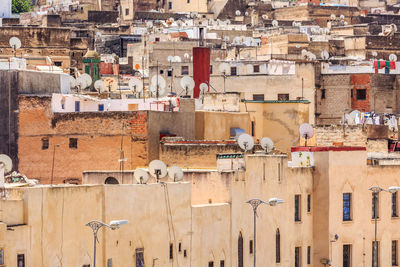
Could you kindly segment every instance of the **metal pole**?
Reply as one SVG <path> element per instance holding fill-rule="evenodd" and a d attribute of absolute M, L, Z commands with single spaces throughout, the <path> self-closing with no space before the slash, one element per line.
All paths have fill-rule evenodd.
<path fill-rule="evenodd" d="M 93 267 L 97 266 L 96 265 L 96 245 L 97 235 L 97 231 L 95 232 L 94 230 L 93 234 L 94 232 L 94 250 L 93 263 Z"/>
<path fill-rule="evenodd" d="M 379 194 L 375 192 L 373 193 L 374 199 L 374 224 L 375 229 L 374 244 L 374 267 L 377 267 L 377 217 L 376 208 L 376 204 L 377 194 Z"/>
<path fill-rule="evenodd" d="M 256 267 L 256 211 L 254 208 L 254 267 Z"/>

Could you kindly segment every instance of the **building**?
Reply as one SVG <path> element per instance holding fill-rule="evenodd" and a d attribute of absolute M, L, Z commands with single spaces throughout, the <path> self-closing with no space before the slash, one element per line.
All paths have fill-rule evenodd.
<path fill-rule="evenodd" d="M 10 18 L 12 14 L 12 11 L 11 0 L 5 0 L 4 2 L 3 0 L 1 4 L 0 2 L 0 18 Z"/>

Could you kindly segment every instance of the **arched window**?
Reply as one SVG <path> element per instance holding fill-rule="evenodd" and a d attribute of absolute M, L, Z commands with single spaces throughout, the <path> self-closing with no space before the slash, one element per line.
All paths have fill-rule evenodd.
<path fill-rule="evenodd" d="M 118 180 L 116 178 L 112 177 L 108 177 L 107 179 L 106 177 L 105 184 L 119 184 Z"/>
<path fill-rule="evenodd" d="M 280 263 L 280 234 L 279 227 L 276 231 L 276 263 Z"/>
<path fill-rule="evenodd" d="M 238 241 L 238 267 L 243 267 L 243 239 L 241 231 L 239 234 Z"/>

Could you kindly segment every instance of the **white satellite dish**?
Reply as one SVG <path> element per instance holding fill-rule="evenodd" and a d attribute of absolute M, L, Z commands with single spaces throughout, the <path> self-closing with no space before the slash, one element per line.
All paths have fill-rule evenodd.
<path fill-rule="evenodd" d="M 20 48 L 21 48 L 21 44 L 22 46 L 20 39 L 16 37 L 12 37 L 9 39 L 9 43 L 10 45 L 13 49 L 15 51 Z"/>
<path fill-rule="evenodd" d="M 167 169 L 165 163 L 159 160 L 152 160 L 149 165 L 149 169 L 150 175 L 151 175 L 156 178 L 157 182 L 159 182 L 159 180 L 167 175 Z"/>
<path fill-rule="evenodd" d="M 143 90 L 143 83 L 138 79 L 134 77 L 129 80 L 128 85 L 131 91 L 135 92 L 136 93 L 141 93 Z"/>
<path fill-rule="evenodd" d="M 377 55 L 378 55 L 376 51 L 372 51 L 371 53 L 373 57 L 377 57 Z"/>
<path fill-rule="evenodd" d="M 246 16 L 250 15 L 249 14 L 246 10 L 245 15 Z"/>
<path fill-rule="evenodd" d="M 101 80 L 97 80 L 94 84 L 94 88 L 99 92 L 103 91 L 102 90 L 103 85 L 103 81 Z"/>
<path fill-rule="evenodd" d="M 220 72 L 224 74 L 225 76 L 230 70 L 230 65 L 227 63 L 221 63 L 219 66 L 219 68 Z"/>
<path fill-rule="evenodd" d="M 321 53 L 321 58 L 325 60 L 328 60 L 329 58 L 329 53 L 325 50 L 324 49 Z"/>
<path fill-rule="evenodd" d="M 254 140 L 252 136 L 243 133 L 243 134 L 240 135 L 238 139 L 238 143 L 241 149 L 242 148 L 245 152 L 251 150 L 254 146 Z"/>
<path fill-rule="evenodd" d="M 302 57 L 306 57 L 306 56 L 308 52 L 306 49 L 302 49 L 301 52 Z"/>
<path fill-rule="evenodd" d="M 155 85 L 151 85 L 150 87 L 150 91 L 154 97 L 157 97 L 157 92 L 158 90 L 158 97 L 160 97 L 164 96 L 166 92 L 165 89 L 166 88 L 161 88 L 160 86 L 157 91 L 157 88 Z"/>
<path fill-rule="evenodd" d="M 0 154 L 0 167 L 3 167 L 4 171 L 4 173 L 9 173 L 12 169 L 12 162 L 11 158 L 7 155 L 3 154 Z"/>
<path fill-rule="evenodd" d="M 184 56 L 185 59 L 189 59 L 190 57 L 191 56 L 187 53 L 185 53 Z"/>
<path fill-rule="evenodd" d="M 335 14 L 331 14 L 330 16 L 331 20 L 335 20 L 336 19 L 336 15 Z"/>
<path fill-rule="evenodd" d="M 271 152 L 274 148 L 274 143 L 270 138 L 266 137 L 265 137 L 261 139 L 260 143 L 262 147 L 266 152 L 267 153 Z"/>
<path fill-rule="evenodd" d="M 352 110 L 354 111 L 350 112 L 349 116 L 351 119 L 352 123 L 358 124 L 360 122 L 361 116 L 361 112 L 357 110 Z"/>
<path fill-rule="evenodd" d="M 172 55 L 168 56 L 167 60 L 169 61 L 167 62 L 171 62 L 169 63 L 174 62 L 174 56 L 170 56 Z"/>
<path fill-rule="evenodd" d="M 392 61 L 397 61 L 397 56 L 394 54 L 390 54 L 389 56 L 389 60 Z"/>
<path fill-rule="evenodd" d="M 103 35 L 102 34 L 101 32 L 96 32 L 96 37 L 99 38 Z"/>
<path fill-rule="evenodd" d="M 340 19 L 343 20 L 345 19 L 345 17 L 342 13 L 342 15 L 340 15 Z"/>
<path fill-rule="evenodd" d="M 160 90 L 160 88 L 164 89 L 166 86 L 166 82 L 164 78 L 160 75 L 154 75 L 151 80 L 151 85 L 157 88 L 157 86 Z"/>
<path fill-rule="evenodd" d="M 272 22 L 272 26 L 275 27 L 277 27 L 279 24 L 277 20 L 273 20 Z"/>
<path fill-rule="evenodd" d="M 190 95 L 195 85 L 195 83 L 192 77 L 188 76 L 185 76 L 181 79 L 180 83 L 181 87 L 185 90 L 186 95 Z"/>
<path fill-rule="evenodd" d="M 134 176 L 136 180 L 139 184 L 146 184 L 149 178 L 149 173 L 146 171 L 142 169 L 138 169 L 134 171 Z"/>
<path fill-rule="evenodd" d="M 168 174 L 171 179 L 173 179 L 174 182 L 181 181 L 183 178 L 184 174 L 181 168 L 177 166 L 172 166 L 168 168 Z"/>
<path fill-rule="evenodd" d="M 202 94 L 203 94 L 208 91 L 209 87 L 206 83 L 201 83 L 199 87 Z"/>
<path fill-rule="evenodd" d="M 174 58 L 173 62 L 182 62 L 181 57 L 179 56 L 174 56 Z"/>
<path fill-rule="evenodd" d="M 84 89 L 88 87 L 92 84 L 92 80 L 91 76 L 86 73 L 83 74 L 79 77 L 78 77 L 76 81 L 77 81 L 77 85 L 81 88 L 79 89 Z"/>
<path fill-rule="evenodd" d="M 307 146 L 307 140 L 313 137 L 314 135 L 314 131 L 313 127 L 309 124 L 308 123 L 304 123 L 300 125 L 299 130 L 300 135 L 305 139 L 305 146 Z"/>
<path fill-rule="evenodd" d="M 241 15 L 241 11 L 240 10 L 236 10 L 235 13 L 236 16 L 240 16 Z"/>

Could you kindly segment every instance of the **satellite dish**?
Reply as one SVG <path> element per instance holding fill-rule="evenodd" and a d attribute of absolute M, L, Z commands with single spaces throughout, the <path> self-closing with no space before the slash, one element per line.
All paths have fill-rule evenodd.
<path fill-rule="evenodd" d="M 376 51 L 372 51 L 371 53 L 373 57 L 377 57 L 377 55 L 378 55 Z"/>
<path fill-rule="evenodd" d="M 174 56 L 173 62 L 182 62 L 182 61 L 180 56 Z"/>
<path fill-rule="evenodd" d="M 173 179 L 174 182 L 181 181 L 183 178 L 184 174 L 181 168 L 177 166 L 172 166 L 168 168 L 168 174 L 171 179 Z"/>
<path fill-rule="evenodd" d="M 184 76 L 181 80 L 180 83 L 181 87 L 185 90 L 186 94 L 186 95 L 190 95 L 195 85 L 195 83 L 192 77 L 188 76 Z"/>
<path fill-rule="evenodd" d="M 329 53 L 325 50 L 324 49 L 321 53 L 321 58 L 325 60 L 329 59 Z"/>
<path fill-rule="evenodd" d="M 159 160 L 152 160 L 149 165 L 149 169 L 150 175 L 151 175 L 157 179 L 157 182 L 159 182 L 159 179 L 165 177 L 167 174 L 167 169 L 165 163 Z"/>
<path fill-rule="evenodd" d="M 185 53 L 184 56 L 185 59 L 189 59 L 190 57 L 191 56 L 187 53 Z"/>
<path fill-rule="evenodd" d="M 277 27 L 279 24 L 277 20 L 273 20 L 272 22 L 272 26 Z"/>
<path fill-rule="evenodd" d="M 305 146 L 307 146 L 307 140 L 313 137 L 314 135 L 314 131 L 313 127 L 309 124 L 308 123 L 304 123 L 300 125 L 299 130 L 300 135 L 305 139 Z"/>
<path fill-rule="evenodd" d="M 150 92 L 151 92 L 153 96 L 157 97 L 157 87 L 155 85 L 151 85 L 150 88 Z M 158 97 L 164 96 L 166 92 L 165 89 L 166 88 L 163 88 L 159 87 L 158 90 Z"/>
<path fill-rule="evenodd" d="M 252 136 L 243 133 L 243 134 L 240 135 L 238 139 L 238 143 L 241 149 L 242 148 L 246 153 L 246 151 L 251 150 L 254 146 L 254 141 L 252 137 Z"/>
<path fill-rule="evenodd" d="M 389 56 L 389 60 L 392 61 L 397 61 L 397 56 L 394 54 L 390 54 Z"/>
<path fill-rule="evenodd" d="M 15 37 L 11 37 L 9 41 L 10 46 L 12 47 L 14 51 L 15 51 L 21 47 L 21 42 L 19 38 Z"/>
<path fill-rule="evenodd" d="M 305 57 L 307 55 L 308 51 L 306 49 L 302 49 L 301 52 L 302 57 Z"/>
<path fill-rule="evenodd" d="M 331 20 L 335 20 L 336 19 L 336 15 L 335 14 L 331 14 L 330 16 Z"/>
<path fill-rule="evenodd" d="M 235 12 L 236 16 L 240 16 L 241 15 L 241 11 L 240 10 L 236 10 Z"/>
<path fill-rule="evenodd" d="M 78 77 L 76 81 L 77 81 L 77 85 L 81 88 L 79 89 L 84 89 L 88 87 L 92 84 L 92 80 L 91 76 L 85 73 L 83 74 L 79 77 Z"/>
<path fill-rule="evenodd" d="M 102 34 L 101 32 L 96 32 L 96 37 L 99 38 L 103 35 Z"/>
<path fill-rule="evenodd" d="M 146 171 L 142 169 L 138 169 L 134 171 L 134 176 L 136 180 L 139 184 L 146 184 L 149 178 L 149 173 Z"/>
<path fill-rule="evenodd" d="M 4 173 L 9 173 L 12 169 L 12 162 L 11 158 L 7 155 L 3 154 L 0 154 L 0 165 L 1 167 L 1 164 L 4 169 Z"/>
<path fill-rule="evenodd" d="M 340 15 L 340 19 L 343 20 L 345 19 L 345 17 L 342 13 L 342 15 Z"/>
<path fill-rule="evenodd" d="M 169 63 L 174 62 L 174 56 L 168 56 L 167 60 L 169 61 L 167 62 L 171 62 Z"/>
<path fill-rule="evenodd" d="M 261 139 L 260 143 L 262 147 L 266 152 L 267 153 L 271 152 L 274 148 L 274 143 L 270 138 L 266 137 L 265 137 Z"/>
<path fill-rule="evenodd" d="M 358 124 L 360 122 L 361 116 L 361 112 L 357 110 L 352 110 L 354 111 L 350 112 L 349 117 L 350 117 L 352 122 L 356 124 Z"/>
<path fill-rule="evenodd" d="M 131 91 L 135 92 L 136 93 L 141 93 L 143 90 L 143 84 L 139 79 L 135 78 L 131 78 L 128 83 L 128 85 Z"/>
<path fill-rule="evenodd" d="M 205 83 L 201 83 L 199 87 L 202 94 L 204 94 L 207 90 L 208 92 L 209 86 Z"/>
<path fill-rule="evenodd" d="M 222 73 L 225 75 L 230 71 L 230 65 L 227 63 L 223 63 L 219 65 L 219 69 L 221 72 Z"/>
<path fill-rule="evenodd" d="M 249 14 L 246 10 L 245 15 L 246 16 L 250 15 Z"/>
<path fill-rule="evenodd" d="M 158 86 L 158 89 L 164 89 L 166 86 L 166 82 L 164 78 L 160 75 L 154 75 L 151 80 L 151 86 L 153 86 L 157 89 Z"/>
<path fill-rule="evenodd" d="M 102 90 L 103 85 L 103 81 L 101 80 L 97 80 L 94 84 L 94 88 L 99 92 L 103 91 Z"/>

